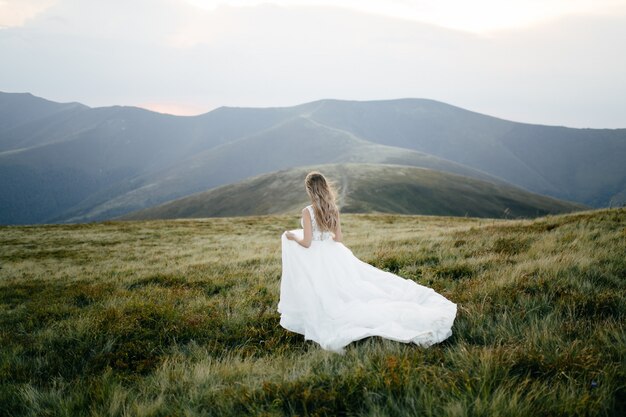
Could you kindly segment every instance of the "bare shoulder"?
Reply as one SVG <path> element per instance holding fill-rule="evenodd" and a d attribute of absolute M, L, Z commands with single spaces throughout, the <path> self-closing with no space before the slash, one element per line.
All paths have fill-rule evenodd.
<path fill-rule="evenodd" d="M 308 208 L 306 206 L 302 211 L 302 219 L 306 221 L 307 222 L 312 222 L 312 220 L 310 212 Z"/>

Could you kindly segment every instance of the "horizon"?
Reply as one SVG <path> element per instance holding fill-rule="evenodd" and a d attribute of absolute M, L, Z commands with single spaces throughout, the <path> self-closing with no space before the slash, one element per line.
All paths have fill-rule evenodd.
<path fill-rule="evenodd" d="M 284 108 L 290 108 L 317 102 L 326 101 L 357 102 L 382 102 L 408 100 L 417 100 L 430 101 L 461 109 L 470 112 L 515 123 L 551 127 L 561 127 L 575 129 L 615 130 L 626 129 L 626 125 L 623 127 L 576 127 L 564 125 L 554 125 L 538 123 L 534 123 L 518 120 L 507 119 L 460 106 L 453 103 L 449 103 L 425 97 L 403 97 L 386 99 L 367 99 L 359 100 L 335 98 L 324 98 L 282 106 L 238 106 L 226 105 L 218 106 L 207 111 L 195 114 L 180 114 L 170 113 L 136 105 L 126 104 L 115 104 L 99 106 L 92 106 L 82 102 L 74 100 L 66 101 L 58 101 L 39 96 L 30 92 L 18 92 L 0 91 L 0 93 L 11 94 L 26 94 L 36 98 L 60 104 L 79 104 L 92 109 L 112 107 L 123 107 L 136 108 L 159 114 L 178 117 L 196 117 L 205 115 L 221 108 L 240 109 L 261 109 Z"/>

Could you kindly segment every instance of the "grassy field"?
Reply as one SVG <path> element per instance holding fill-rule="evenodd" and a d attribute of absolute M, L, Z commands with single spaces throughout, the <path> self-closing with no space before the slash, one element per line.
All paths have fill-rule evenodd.
<path fill-rule="evenodd" d="M 296 215 L 196 220 L 127 222 L 0 228 L 0 415 L 137 416 L 343 415 L 400 416 L 592 416 L 623 415 L 626 405 L 626 208 L 545 217 L 534 220 L 497 220 L 443 217 L 380 215 L 345 215 L 342 222 L 347 246 L 362 260 L 433 288 L 459 305 L 452 338 L 427 349 L 373 337 L 350 344 L 345 355 L 330 353 L 279 326 L 280 233 L 299 224 Z"/>

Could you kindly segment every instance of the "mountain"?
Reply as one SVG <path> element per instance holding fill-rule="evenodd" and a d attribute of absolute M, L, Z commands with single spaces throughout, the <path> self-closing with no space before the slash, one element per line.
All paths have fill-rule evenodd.
<path fill-rule="evenodd" d="M 327 100 L 311 115 L 315 120 L 353 133 L 372 142 L 420 151 L 478 169 L 532 191 L 598 207 L 608 205 L 612 197 L 626 191 L 626 129 L 579 129 L 512 122 L 484 115 L 432 100 L 404 99 L 400 100 L 357 102 L 351 101 Z"/>
<path fill-rule="evenodd" d="M 0 206 L 0 223 L 11 224 L 61 221 L 64 217 L 63 213 L 100 193 L 110 198 L 134 186 L 130 180 L 144 175 L 155 174 L 201 151 L 269 127 L 283 118 L 283 110 L 258 111 L 254 109 L 239 111 L 223 108 L 197 117 L 187 118 L 161 114 L 133 107 L 114 107 L 95 108 L 50 102 L 27 94 L 12 94 L 0 93 Z M 18 111 L 8 111 L 16 105 L 28 115 L 17 119 Z"/>
<path fill-rule="evenodd" d="M 585 209 L 585 206 L 535 194 L 503 183 L 495 183 L 430 169 L 384 164 L 354 164 L 350 163 L 301 167 L 262 175 L 236 183 L 215 188 L 154 207 L 125 215 L 120 219 L 135 220 L 212 217 L 296 213 L 309 203 L 304 188 L 304 179 L 307 173 L 315 168 L 335 182 L 341 211 L 347 213 L 367 213 L 374 212 L 408 214 L 429 214 L 480 217 L 531 217 L 568 212 Z"/>
<path fill-rule="evenodd" d="M 479 171 L 419 152 L 376 144 L 360 139 L 349 133 L 324 126 L 303 117 L 298 116 L 257 134 L 227 143 L 196 155 L 175 166 L 160 173 L 141 176 L 133 179 L 133 186 L 128 186 L 128 191 L 121 189 L 115 195 L 99 194 L 79 205 L 75 211 L 65 213 L 66 219 L 72 222 L 109 218 L 118 214 L 150 206 L 214 187 L 238 181 L 261 173 L 313 164 L 360 162 L 379 163 L 388 163 L 431 168 L 496 182 L 501 181 Z"/>
<path fill-rule="evenodd" d="M 197 116 L 175 116 L 124 106 L 90 108 L 78 103 L 56 103 L 27 94 L 0 93 L 0 224 L 21 224 L 51 222 L 78 222 L 108 219 L 252 176 L 304 165 L 350 162 L 396 164 L 429 168 L 496 183 L 509 183 L 531 191 L 598 207 L 626 202 L 626 129 L 576 129 L 515 123 L 483 115 L 431 100 L 409 99 L 364 102 L 324 100 L 283 108 L 222 108 Z"/>

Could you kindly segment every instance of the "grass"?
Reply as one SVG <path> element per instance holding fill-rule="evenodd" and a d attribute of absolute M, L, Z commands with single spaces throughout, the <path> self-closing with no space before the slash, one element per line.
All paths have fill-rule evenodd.
<path fill-rule="evenodd" d="M 310 170 L 320 170 L 334 181 L 339 196 L 338 200 L 343 213 L 380 213 L 414 215 L 462 216 L 471 217 L 518 219 L 566 213 L 590 208 L 580 204 L 532 193 L 504 183 L 495 182 L 493 178 L 475 179 L 476 172 L 468 177 L 438 170 L 420 168 L 415 166 L 357 163 L 342 163 L 299 167 L 261 175 L 232 184 L 226 185 L 123 215 L 120 219 L 129 220 L 142 220 L 272 215 L 299 212 L 309 201 L 302 189 L 304 179 Z"/>
<path fill-rule="evenodd" d="M 344 356 L 321 350 L 316 344 L 279 326 L 280 232 L 298 226 L 297 216 L 279 216 L 8 227 L 0 227 L 0 416 L 164 416 L 227 415 L 514 416 L 536 415 L 567 416 L 620 416 L 626 408 L 626 209 L 589 211 L 529 220 L 495 220 L 467 218 L 385 215 L 344 215 L 343 226 L 347 246 L 361 259 L 437 290 L 460 306 L 451 339 L 427 349 L 374 337 L 352 343 Z"/>

